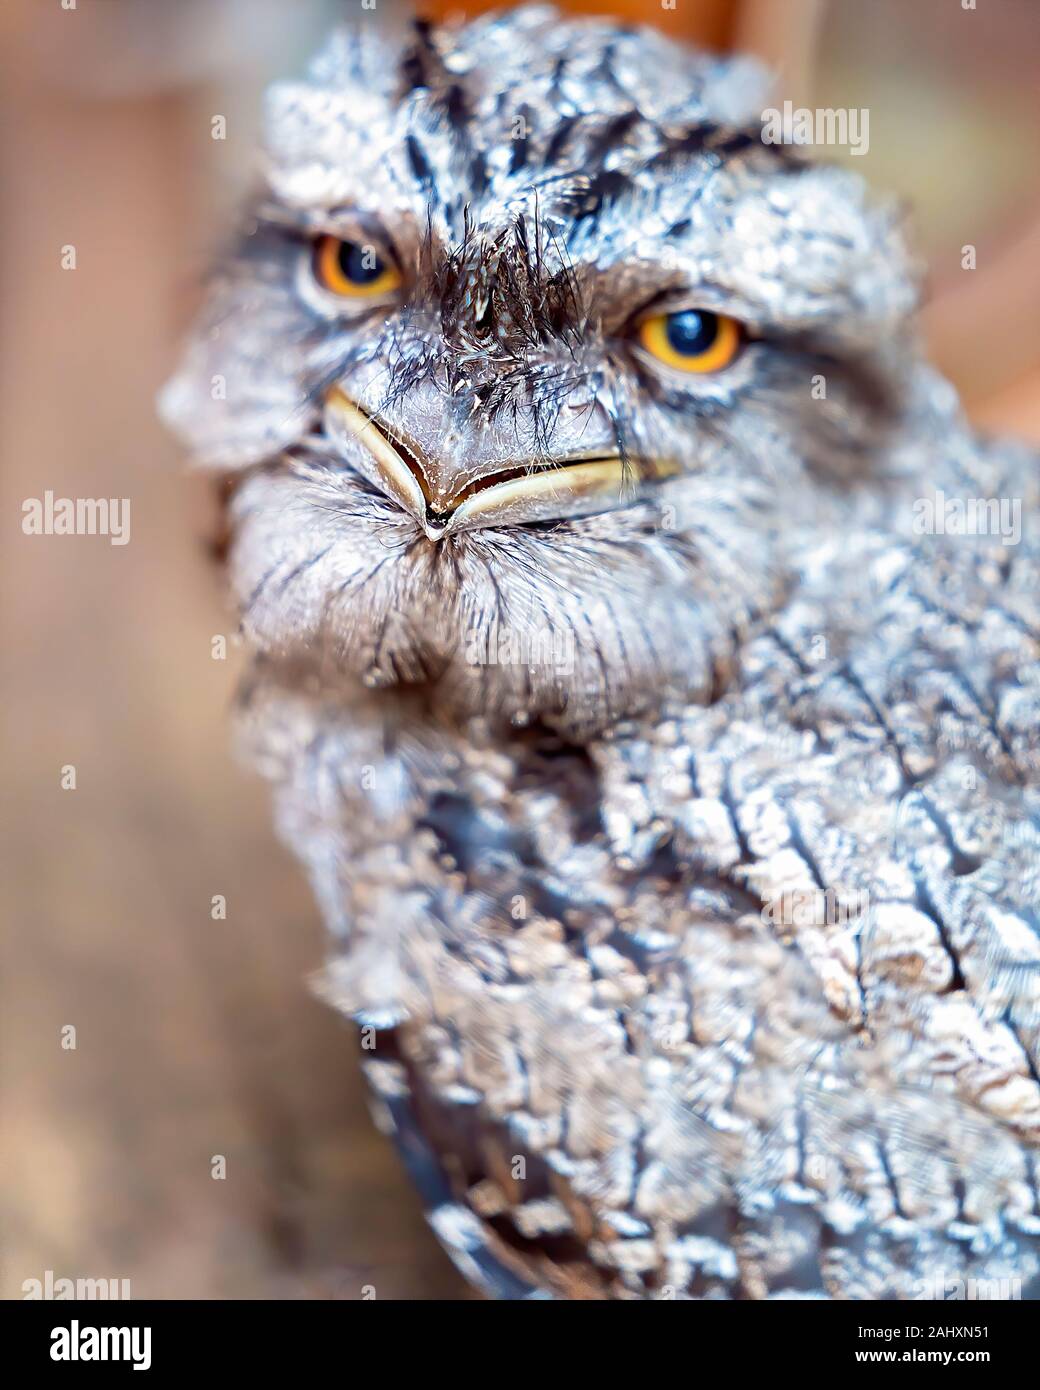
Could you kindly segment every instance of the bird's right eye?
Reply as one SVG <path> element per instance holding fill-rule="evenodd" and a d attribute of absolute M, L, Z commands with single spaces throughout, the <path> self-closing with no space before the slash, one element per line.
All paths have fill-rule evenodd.
<path fill-rule="evenodd" d="M 643 320 L 638 331 L 638 340 L 642 348 L 660 362 L 681 372 L 703 374 L 722 370 L 736 358 L 744 342 L 744 332 L 741 324 L 731 317 L 704 310 L 689 309 L 666 314 L 657 314 Z"/>
<path fill-rule="evenodd" d="M 342 298 L 359 299 L 382 297 L 398 289 L 402 278 L 396 267 L 372 246 L 323 234 L 316 242 L 314 255 L 314 271 L 317 279 L 324 289 Z"/>

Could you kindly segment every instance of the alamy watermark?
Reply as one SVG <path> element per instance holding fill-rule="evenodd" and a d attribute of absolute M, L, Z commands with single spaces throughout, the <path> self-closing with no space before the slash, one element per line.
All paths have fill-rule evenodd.
<path fill-rule="evenodd" d="M 1022 1299 L 1022 1280 L 1018 1276 L 987 1278 L 963 1278 L 940 1271 L 934 1275 L 914 1281 L 914 1299 L 934 1301 L 1012 1301 Z"/>
<path fill-rule="evenodd" d="M 29 498 L 23 501 L 22 532 L 27 535 L 107 535 L 112 545 L 124 545 L 130 540 L 130 498 L 74 498 L 57 497 L 49 490 L 40 498 Z"/>
<path fill-rule="evenodd" d="M 847 148 L 852 156 L 864 156 L 869 150 L 869 110 L 865 108 L 817 108 L 795 107 L 790 100 L 784 102 L 782 108 L 766 108 L 761 114 L 763 144 L 820 145 Z"/>
<path fill-rule="evenodd" d="M 54 1271 L 47 1269 L 42 1279 L 30 1278 L 22 1282 L 23 1301 L 43 1300 L 84 1300 L 125 1301 L 130 1299 L 130 1279 L 55 1277 Z"/>
<path fill-rule="evenodd" d="M 82 1323 L 75 1317 L 68 1326 L 55 1326 L 51 1332 L 50 1360 L 57 1362 L 95 1362 L 122 1361 L 132 1363 L 132 1370 L 148 1370 L 151 1366 L 151 1326 L 109 1326 L 97 1327 Z"/>
<path fill-rule="evenodd" d="M 501 666 L 549 667 L 563 674 L 572 674 L 574 666 L 574 636 L 569 630 L 546 628 L 515 628 L 494 622 L 484 629 L 472 629 L 467 633 L 465 647 L 465 664 L 474 667 Z"/>
<path fill-rule="evenodd" d="M 761 910 L 761 918 L 764 924 L 782 928 L 798 927 L 803 928 L 831 926 L 842 926 L 862 916 L 869 908 L 869 893 L 865 888 L 846 891 L 829 887 L 825 889 L 788 889 L 766 903 Z"/>
<path fill-rule="evenodd" d="M 1006 545 L 1017 545 L 1021 538 L 1021 498 L 971 498 L 949 497 L 941 490 L 936 490 L 933 497 L 917 498 L 913 505 L 913 530 L 915 534 L 944 535 L 998 535 Z"/>

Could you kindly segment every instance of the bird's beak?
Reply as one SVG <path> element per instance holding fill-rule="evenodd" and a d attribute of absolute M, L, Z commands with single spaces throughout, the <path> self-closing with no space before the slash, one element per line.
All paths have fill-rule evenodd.
<path fill-rule="evenodd" d="M 351 436 L 362 444 L 375 472 L 371 479 L 417 519 L 429 539 L 436 542 L 451 532 L 479 527 L 512 525 L 539 520 L 553 520 L 607 509 L 629 499 L 648 477 L 669 477 L 678 470 L 661 461 L 636 464 L 613 452 L 595 452 L 538 462 L 524 459 L 508 460 L 477 470 L 429 459 L 385 423 L 350 400 L 337 386 L 326 397 L 326 429 L 332 438 Z"/>

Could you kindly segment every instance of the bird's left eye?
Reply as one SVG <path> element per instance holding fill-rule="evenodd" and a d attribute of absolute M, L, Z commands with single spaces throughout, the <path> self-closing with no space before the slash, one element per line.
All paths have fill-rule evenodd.
<path fill-rule="evenodd" d="M 314 265 L 316 278 L 325 289 L 337 296 L 356 299 L 384 296 L 398 288 L 401 282 L 400 273 L 392 263 L 378 253 L 372 246 L 323 234 L 318 240 L 315 247 Z"/>
<path fill-rule="evenodd" d="M 736 319 L 704 310 L 689 309 L 674 313 L 654 315 L 645 319 L 639 326 L 637 335 L 640 345 L 655 358 L 674 369 L 690 373 L 709 373 L 721 370 L 733 361 L 741 348 L 744 336 L 742 326 Z"/>

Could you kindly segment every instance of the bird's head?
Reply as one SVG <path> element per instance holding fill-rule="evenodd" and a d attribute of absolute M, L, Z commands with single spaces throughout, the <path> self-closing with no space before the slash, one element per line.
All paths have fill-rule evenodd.
<path fill-rule="evenodd" d="M 670 696 L 705 701 L 728 682 L 746 633 L 789 592 L 811 527 L 863 479 L 910 353 L 903 339 L 913 294 L 892 212 L 868 205 L 859 180 L 761 142 L 752 68 L 690 53 L 656 35 L 531 8 L 444 30 L 421 25 L 397 41 L 364 24 L 334 36 L 303 82 L 275 85 L 267 105 L 266 184 L 233 255 L 220 270 L 200 325 L 162 409 L 202 462 L 236 474 L 231 571 L 246 634 L 261 652 L 318 667 L 327 680 L 421 687 L 443 711 L 598 726 Z"/>

